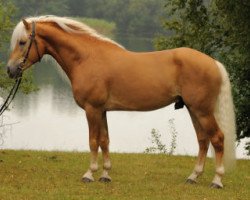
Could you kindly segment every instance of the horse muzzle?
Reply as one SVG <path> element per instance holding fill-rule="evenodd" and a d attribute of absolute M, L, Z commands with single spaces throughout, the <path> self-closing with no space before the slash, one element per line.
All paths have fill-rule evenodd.
<path fill-rule="evenodd" d="M 10 78 L 15 79 L 19 78 L 20 76 L 21 78 L 22 73 L 22 69 L 20 65 L 16 65 L 18 66 L 7 66 L 7 72 Z"/>

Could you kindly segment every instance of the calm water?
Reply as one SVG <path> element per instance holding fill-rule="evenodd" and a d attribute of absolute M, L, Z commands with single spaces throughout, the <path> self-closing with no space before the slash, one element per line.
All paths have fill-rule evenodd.
<path fill-rule="evenodd" d="M 76 105 L 73 99 L 70 87 L 61 77 L 51 61 L 44 61 L 34 67 L 35 78 L 40 90 L 27 96 L 19 93 L 11 110 L 5 114 L 5 123 L 17 123 L 9 130 L 4 134 L 4 143 L 0 148 L 19 149 L 52 150 L 81 151 L 88 151 L 88 129 L 84 111 Z M 198 147 L 195 134 L 188 114 L 186 109 L 175 111 L 172 104 L 171 106 L 156 111 L 148 112 L 112 112 L 108 113 L 108 119 L 110 135 L 110 150 L 113 152 L 142 152 L 148 147 L 152 146 L 150 139 L 150 133 L 153 128 L 157 129 L 162 136 L 162 140 L 169 148 L 171 143 L 172 138 L 170 129 L 174 128 L 177 133 L 177 145 L 175 154 L 190 155 L 197 155 Z M 140 39 L 136 38 L 124 39 L 118 37 L 118 41 L 130 50 L 141 51 L 148 51 L 153 49 L 152 42 L 148 39 Z M 243 143 L 237 149 L 237 157 L 244 158 Z"/>

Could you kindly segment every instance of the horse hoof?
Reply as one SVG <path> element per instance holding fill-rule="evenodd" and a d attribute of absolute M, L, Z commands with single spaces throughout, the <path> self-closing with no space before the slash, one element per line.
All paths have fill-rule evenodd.
<path fill-rule="evenodd" d="M 212 183 L 210 186 L 210 188 L 220 189 L 224 188 L 222 186 L 215 183 Z"/>
<path fill-rule="evenodd" d="M 86 177 L 83 177 L 82 180 L 82 182 L 86 183 L 90 183 L 95 181 L 91 179 Z"/>
<path fill-rule="evenodd" d="M 186 182 L 188 184 L 196 184 L 198 182 L 192 179 L 187 179 Z"/>
<path fill-rule="evenodd" d="M 106 177 L 102 177 L 98 180 L 100 181 L 98 182 L 107 183 L 111 182 L 111 179 Z"/>

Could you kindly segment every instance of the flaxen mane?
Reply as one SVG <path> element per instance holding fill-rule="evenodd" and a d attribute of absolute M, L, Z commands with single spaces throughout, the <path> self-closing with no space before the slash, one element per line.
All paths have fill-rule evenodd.
<path fill-rule="evenodd" d="M 61 28 L 65 31 L 72 33 L 83 33 L 88 34 L 91 36 L 104 41 L 110 42 L 120 47 L 124 48 L 119 44 L 112 40 L 98 33 L 93 29 L 85 24 L 75 20 L 68 18 L 64 17 L 50 16 L 41 16 L 37 17 L 32 17 L 26 18 L 26 21 L 30 22 L 34 21 L 35 22 L 53 22 L 55 23 Z M 22 22 L 20 21 L 16 26 L 13 32 L 12 38 L 11 41 L 11 49 L 13 50 L 18 40 L 22 38 L 27 38 L 28 36 L 26 32 L 25 28 Z"/>

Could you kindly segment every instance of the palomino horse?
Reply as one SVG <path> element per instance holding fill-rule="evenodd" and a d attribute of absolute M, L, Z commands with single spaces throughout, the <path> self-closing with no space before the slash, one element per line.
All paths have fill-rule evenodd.
<path fill-rule="evenodd" d="M 86 115 L 89 127 L 89 142 L 91 154 L 90 167 L 84 175 L 82 181 L 87 182 L 95 181 L 92 174 L 98 170 L 97 156 L 99 147 L 101 148 L 103 157 L 103 172 L 99 180 L 103 182 L 110 182 L 111 178 L 108 173 L 111 168 L 111 163 L 109 153 L 109 139 L 106 112 L 116 110 L 139 111 L 147 111 L 161 108 L 177 101 L 185 104 L 190 114 L 197 135 L 199 146 L 198 158 L 194 170 L 187 180 L 188 183 L 196 183 L 197 177 L 202 174 L 209 143 L 211 142 L 215 150 L 216 166 L 215 176 L 212 182 L 212 187 L 219 188 L 223 187 L 221 180 L 224 173 L 223 157 L 224 151 L 224 134 L 226 143 L 225 148 L 225 154 L 234 154 L 234 145 L 235 126 L 233 106 L 230 84 L 227 73 L 223 65 L 205 54 L 189 48 L 179 48 L 170 50 L 141 53 L 132 52 L 111 40 L 100 35 L 86 25 L 70 19 L 53 16 L 42 16 L 25 19 L 19 22 L 14 30 L 11 41 L 11 47 L 12 51 L 8 63 L 8 73 L 11 78 L 16 78 L 26 69 L 38 61 L 45 54 L 51 55 L 59 64 L 67 75 L 71 83 L 74 97 L 77 104 L 86 111 Z"/>

